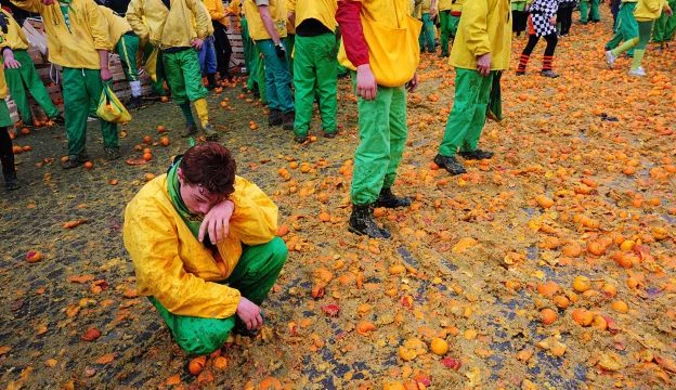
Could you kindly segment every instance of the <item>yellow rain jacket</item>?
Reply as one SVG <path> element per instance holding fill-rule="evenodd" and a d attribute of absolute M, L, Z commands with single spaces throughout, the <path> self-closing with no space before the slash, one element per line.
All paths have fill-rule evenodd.
<path fill-rule="evenodd" d="M 426 13 L 430 13 L 430 11 L 432 0 L 422 0 L 421 7 L 421 11 L 423 14 Z"/>
<path fill-rule="evenodd" d="M 413 78 L 420 60 L 420 50 L 418 39 L 422 25 L 420 21 L 409 15 L 409 0 L 393 0 L 385 2 L 381 0 L 357 0 L 362 3 L 361 22 L 369 54 L 369 64 L 378 84 L 385 87 L 400 87 Z M 342 40 L 337 58 L 341 65 L 352 70 L 357 70 L 347 57 Z"/>
<path fill-rule="evenodd" d="M 206 11 L 206 7 L 201 7 L 201 0 L 171 0 L 171 11 L 166 7 L 161 0 L 132 0 L 129 5 L 126 17 L 134 31 L 142 41 L 149 41 L 154 45 L 162 49 L 189 47 L 193 39 L 198 38 L 203 39 L 209 36 L 209 27 L 213 28 L 209 15 Z M 189 23 L 194 17 L 195 23 Z"/>
<path fill-rule="evenodd" d="M 253 40 L 262 40 L 271 39 L 260 16 L 255 0 L 244 0 L 244 8 L 250 35 Z M 286 8 L 285 0 L 269 0 L 269 10 L 275 26 L 275 28 L 280 38 L 285 38 L 287 35 L 287 22 L 288 16 Z"/>
<path fill-rule="evenodd" d="M 635 18 L 638 22 L 642 22 L 653 21 L 659 18 L 664 10 L 670 8 L 666 0 L 639 0 L 634 11 Z"/>
<path fill-rule="evenodd" d="M 449 10 L 451 9 L 452 1 L 454 0 L 438 0 L 437 5 L 437 7 L 439 11 L 444 11 Z"/>
<path fill-rule="evenodd" d="M 211 20 L 217 22 L 226 27 L 229 26 L 229 21 L 226 14 L 223 4 L 221 0 L 204 0 L 204 3 L 207 9 L 210 16 Z"/>
<path fill-rule="evenodd" d="M 322 23 L 326 27 L 332 31 L 336 30 L 337 24 L 335 16 L 337 11 L 337 0 L 289 0 L 287 4 L 289 13 L 295 13 L 295 27 L 297 27 L 304 21 L 310 19 L 315 19 Z"/>
<path fill-rule="evenodd" d="M 111 51 L 113 46 L 108 37 L 108 28 L 107 23 L 99 8 L 93 0 L 72 0 L 69 5 L 70 30 L 66 25 L 58 1 L 51 5 L 45 5 L 39 0 L 11 0 L 16 6 L 29 12 L 38 13 L 42 16 L 47 37 L 49 53 L 49 61 L 55 64 L 71 68 L 100 69 L 100 57 L 98 51 Z"/>
<path fill-rule="evenodd" d="M 450 8 L 447 9 L 449 9 L 453 12 L 461 12 L 463 8 L 463 4 L 464 0 L 451 0 Z"/>
<path fill-rule="evenodd" d="M 0 11 L 5 15 L 5 19 L 9 22 L 7 23 L 8 31 L 6 34 L 3 34 L 3 41 L 0 45 L 0 47 L 8 47 L 13 50 L 27 50 L 29 46 L 28 41 L 23 31 L 11 14 L 7 12 L 4 9 Z M 4 84 L 4 76 L 2 81 Z"/>
<path fill-rule="evenodd" d="M 476 69 L 478 56 L 488 53 L 491 53 L 491 70 L 505 70 L 509 68 L 509 64 L 511 49 L 512 23 L 510 4 L 509 0 L 471 0 L 464 4 L 456 38 L 453 45 L 449 63 L 455 67 L 467 69 Z"/>
<path fill-rule="evenodd" d="M 176 211 L 167 190 L 167 178 L 166 173 L 147 183 L 126 207 L 123 233 L 124 242 L 134 264 L 139 295 L 154 297 L 173 314 L 180 315 L 222 319 L 234 315 L 241 297 L 239 291 L 217 282 L 225 281 L 235 268 L 242 253 L 242 245 L 259 245 L 271 241 L 276 235 L 278 211 L 274 203 L 254 184 L 240 177 L 236 177 L 234 194 L 230 197 L 236 206 L 230 222 L 230 232 L 225 241 L 218 245 L 218 251 L 224 262 L 217 262 L 211 251 L 198 241 Z"/>
<path fill-rule="evenodd" d="M 112 10 L 106 7 L 100 5 L 99 7 L 101 10 L 107 22 L 109 31 L 109 37 L 112 44 L 115 45 L 117 44 L 122 36 L 128 32 L 133 31 L 126 19 L 120 16 L 115 14 Z"/>
<path fill-rule="evenodd" d="M 208 9 L 205 3 L 200 0 L 198 3 L 198 5 L 206 15 L 210 18 Z M 213 23 L 209 22 L 207 25 L 207 36 L 210 36 L 214 34 L 214 30 Z M 197 29 L 197 22 L 195 17 L 193 15 L 193 20 L 192 18 L 194 28 Z"/>

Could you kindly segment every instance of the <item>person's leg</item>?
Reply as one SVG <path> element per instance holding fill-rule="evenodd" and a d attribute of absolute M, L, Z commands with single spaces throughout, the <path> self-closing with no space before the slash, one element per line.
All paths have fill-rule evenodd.
<path fill-rule="evenodd" d="M 291 55 L 294 51 L 296 35 L 289 33 L 286 38 L 282 39 L 282 43 L 283 43 L 286 49 L 287 55 L 286 61 L 287 65 L 287 69 L 289 70 L 289 85 L 293 79 L 293 59 Z"/>
<path fill-rule="evenodd" d="M 337 85 L 338 69 L 336 55 L 331 43 L 336 38 L 331 34 L 323 34 L 317 38 L 317 51 L 319 54 L 316 58 L 315 64 L 317 75 L 317 86 L 319 97 L 319 107 L 322 120 L 323 130 L 328 138 L 332 138 L 337 130 L 336 120 L 337 110 Z"/>
<path fill-rule="evenodd" d="M 14 161 L 13 146 L 11 138 L 8 132 L 8 128 L 13 125 L 6 102 L 3 98 L 0 102 L 0 165 L 2 165 L 2 171 L 5 184 L 5 188 L 9 191 L 15 190 L 19 188 Z"/>
<path fill-rule="evenodd" d="M 641 67 L 646 48 L 649 41 L 653 25 L 653 21 L 648 21 L 646 22 L 638 22 L 639 31 L 639 35 L 638 42 L 635 49 L 634 56 L 631 66 L 632 71 L 636 70 Z"/>
<path fill-rule="evenodd" d="M 580 23 L 584 24 L 588 24 L 589 10 L 589 1 L 591 0 L 582 0 L 579 5 L 580 15 Z"/>
<path fill-rule="evenodd" d="M 19 50 L 14 52 L 15 59 L 21 63 L 20 73 L 23 81 L 33 97 L 50 119 L 56 119 L 61 118 L 60 112 L 53 103 L 45 86 L 39 76 L 37 72 L 31 57 L 25 50 Z M 14 99 L 14 92 L 10 86 L 10 92 Z M 10 69 L 5 70 L 6 76 Z M 9 75 L 6 78 L 9 85 Z M 22 114 L 22 119 L 24 119 L 24 123 L 27 123 Z"/>
<path fill-rule="evenodd" d="M 202 82 L 198 57 L 194 50 L 185 50 L 180 52 L 180 63 L 187 99 L 194 104 L 197 115 L 200 121 L 201 127 L 206 136 L 207 140 L 214 140 L 218 139 L 218 133 L 215 132 L 209 122 L 209 113 L 206 98 L 208 93 Z"/>
<path fill-rule="evenodd" d="M 63 89 L 64 107 L 66 123 L 66 133 L 68 141 L 68 153 L 69 159 L 64 165 L 65 168 L 73 168 L 82 163 L 85 158 L 85 150 L 87 121 L 89 113 L 90 97 L 87 92 L 86 79 L 84 71 L 79 69 L 63 67 Z"/>
<path fill-rule="evenodd" d="M 315 91 L 315 84 L 317 80 L 316 65 L 316 61 L 317 57 L 314 52 L 318 46 L 314 44 L 317 37 L 306 37 L 298 36 L 295 43 L 294 80 L 296 108 L 297 107 L 294 126 L 294 134 L 298 142 L 304 142 L 308 134 L 311 122 L 313 109 L 313 103 Z"/>
<path fill-rule="evenodd" d="M 176 53 L 162 53 L 162 60 L 164 72 L 170 89 L 172 94 L 172 100 L 179 106 L 186 121 L 186 131 L 181 135 L 185 137 L 196 134 L 197 130 L 196 125 L 186 91 L 185 79 L 183 75 L 183 69 L 181 65 L 181 52 Z"/>
<path fill-rule="evenodd" d="M 473 116 L 471 120 L 471 124 L 468 128 L 461 146 L 460 152 L 462 153 L 478 151 L 478 143 L 486 121 L 486 116 L 488 103 L 489 103 L 493 79 L 496 75 L 492 71 L 488 77 L 479 76 L 478 84 L 478 88 Z"/>
<path fill-rule="evenodd" d="M 570 29 L 572 25 L 572 19 L 573 7 L 568 7 L 564 9 L 564 34 L 567 35 L 570 33 Z"/>
<path fill-rule="evenodd" d="M 460 17 L 456 16 L 450 15 L 449 19 L 450 27 L 449 26 L 450 33 L 450 37 L 454 40 L 456 36 L 458 27 L 459 25 Z"/>
<path fill-rule="evenodd" d="M 477 106 L 479 101 L 479 97 L 484 77 L 474 70 L 456 68 L 455 89 L 455 96 L 453 106 L 448 118 L 443 138 L 438 150 L 439 155 L 447 157 L 453 157 L 464 142 L 468 133 L 474 123 L 475 111 L 480 110 Z M 485 107 L 484 105 L 483 110 L 485 116 Z"/>
<path fill-rule="evenodd" d="M 539 37 L 535 34 L 530 34 L 529 39 L 526 46 L 522 52 L 519 62 L 517 70 L 517 74 L 525 74 L 526 69 L 531 55 L 539 40 Z"/>
<path fill-rule="evenodd" d="M 216 60 L 215 37 L 211 36 L 205 39 L 204 43 L 204 47 L 206 47 L 204 62 L 204 72 L 206 72 L 206 76 L 208 81 L 208 85 L 207 89 L 212 90 L 218 87 L 218 84 L 216 80 L 217 64 Z"/>
<path fill-rule="evenodd" d="M 558 38 L 556 33 L 552 33 L 544 37 L 546 41 L 546 46 L 543 59 L 543 63 L 542 72 L 553 71 L 553 63 L 555 51 L 558 42 Z"/>
<path fill-rule="evenodd" d="M 5 78 L 10 94 L 16 105 L 22 121 L 24 125 L 29 126 L 32 124 L 32 115 L 30 107 L 24 86 L 21 68 L 15 69 L 9 68 L 5 68 L 4 72 L 5 74 Z M 22 67 L 26 67 L 28 64 L 25 65 L 18 59 L 16 60 L 22 63 Z"/>
<path fill-rule="evenodd" d="M 449 25 L 450 11 L 440 11 L 439 15 L 441 27 L 440 41 L 441 45 L 441 56 L 449 56 L 449 48 L 450 32 Z"/>
<path fill-rule="evenodd" d="M 258 49 L 263 55 L 263 61 L 265 61 L 265 65 L 260 68 L 264 69 L 265 75 L 265 82 L 264 86 L 269 109 L 270 109 L 270 124 L 274 126 L 281 125 L 282 104 L 276 87 L 274 66 L 282 67 L 281 62 L 277 56 L 272 40 L 262 40 L 256 42 Z"/>
<path fill-rule="evenodd" d="M 158 300 L 153 297 L 149 297 L 150 302 L 154 305 L 158 313 L 165 322 L 169 329 L 175 342 L 186 352 L 193 355 L 204 355 L 209 354 L 222 347 L 225 343 L 231 331 L 235 325 L 235 316 L 222 319 L 207 318 L 175 315 L 167 310 Z"/>
<path fill-rule="evenodd" d="M 230 58 L 232 51 L 225 26 L 224 26 L 217 22 L 213 22 L 214 28 L 215 47 L 216 53 L 217 70 L 221 79 L 227 79 L 229 76 L 229 70 Z"/>
<path fill-rule="evenodd" d="M 288 250 L 283 240 L 278 237 L 276 237 L 269 242 L 265 244 L 253 246 L 244 246 L 242 254 L 235 268 L 226 281 L 230 287 L 234 288 L 240 291 L 241 295 L 259 306 L 263 303 L 272 287 L 275 283 L 288 257 Z"/>
<path fill-rule="evenodd" d="M 658 43 L 663 43 L 665 40 L 665 31 L 667 19 L 667 15 L 663 12 L 660 17 L 656 20 L 655 20 L 653 29 L 652 34 L 652 41 Z"/>
<path fill-rule="evenodd" d="M 127 104 L 129 108 L 135 108 L 142 105 L 142 89 L 141 82 L 138 75 L 137 64 L 136 60 L 139 47 L 139 38 L 134 34 L 125 34 L 120 39 L 116 47 L 116 50 L 119 55 L 126 78 L 130 84 L 131 94 L 131 98 Z"/>
<path fill-rule="evenodd" d="M 392 96 L 390 104 L 389 123 L 389 130 L 390 150 L 389 161 L 383 181 L 382 187 L 388 189 L 392 187 L 395 181 L 397 175 L 397 171 L 404 151 L 408 132 L 407 123 L 407 112 L 406 91 L 403 86 L 398 88 L 392 88 Z"/>
<path fill-rule="evenodd" d="M 281 58 L 275 55 L 273 61 L 274 83 L 276 88 L 281 110 L 284 114 L 292 112 L 295 110 L 293 98 L 293 94 L 291 90 L 292 79 L 292 75 L 290 71 L 290 55 L 291 51 L 287 51 L 287 58 Z M 288 43 L 287 38 L 283 38 L 282 42 L 285 46 L 293 48 L 295 44 L 295 34 L 289 41 L 293 43 Z M 292 130 L 293 123 L 291 123 L 291 127 L 287 130 Z"/>
<path fill-rule="evenodd" d="M 434 34 L 434 25 L 431 18 L 429 13 L 425 13 L 427 14 L 423 14 L 424 29 L 425 35 L 425 42 L 428 52 L 432 53 L 436 51 L 436 46 Z"/>
<path fill-rule="evenodd" d="M 601 20 L 600 13 L 600 0 L 591 0 L 590 18 L 592 22 L 598 22 Z"/>
<path fill-rule="evenodd" d="M 113 160 L 120 157 L 119 150 L 119 145 L 118 128 L 117 124 L 105 121 L 101 119 L 100 120 L 101 129 L 103 137 L 104 148 L 107 160 Z M 87 93 L 90 98 L 94 98 L 98 101 L 103 91 L 104 85 L 103 81 L 101 80 L 100 71 L 93 69 L 84 69 Z"/>

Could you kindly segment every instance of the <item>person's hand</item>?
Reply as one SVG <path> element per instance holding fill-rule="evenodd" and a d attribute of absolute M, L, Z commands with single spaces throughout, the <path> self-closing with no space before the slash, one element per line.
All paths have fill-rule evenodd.
<path fill-rule="evenodd" d="M 286 49 L 282 43 L 281 42 L 276 44 L 275 45 L 275 49 L 276 55 L 280 58 L 285 59 L 286 57 Z"/>
<path fill-rule="evenodd" d="M 552 26 L 556 26 L 557 24 L 557 18 L 556 16 L 552 16 L 549 20 L 549 22 Z"/>
<path fill-rule="evenodd" d="M 414 92 L 416 89 L 418 85 L 418 77 L 416 72 L 413 77 L 410 81 L 406 83 L 406 88 L 408 92 Z"/>
<path fill-rule="evenodd" d="M 5 50 L 3 54 L 4 60 L 4 67 L 7 69 L 17 69 L 21 67 L 21 63 L 16 60 L 15 59 L 13 52 L 10 50 Z"/>
<path fill-rule="evenodd" d="M 481 75 L 485 77 L 489 75 L 491 70 L 491 57 L 490 53 L 487 53 L 482 55 L 477 58 L 477 70 Z"/>
<path fill-rule="evenodd" d="M 357 67 L 357 95 L 361 97 L 366 100 L 375 100 L 377 93 L 377 84 L 374 76 L 372 72 L 369 64 L 364 64 Z"/>
<path fill-rule="evenodd" d="M 199 38 L 194 38 L 191 42 L 191 46 L 196 50 L 201 50 L 202 47 L 204 43 L 204 40 Z"/>
<path fill-rule="evenodd" d="M 260 313 L 260 307 L 255 304 L 249 300 L 241 296 L 240 302 L 237 308 L 236 312 L 239 317 L 246 325 L 248 330 L 255 330 L 261 327 L 263 323 L 262 317 Z"/>
<path fill-rule="evenodd" d="M 112 73 L 109 68 L 105 67 L 106 68 L 101 68 L 100 73 L 101 79 L 104 81 L 108 81 L 112 79 Z"/>
<path fill-rule="evenodd" d="M 673 15 L 673 11 L 669 6 L 668 8 L 668 5 L 664 11 L 665 14 L 670 17 Z"/>
<path fill-rule="evenodd" d="M 205 216 L 198 233 L 198 240 L 203 243 L 205 236 L 208 232 L 210 242 L 215 245 L 225 239 L 229 233 L 229 223 L 235 208 L 234 203 L 230 200 L 225 200 L 210 209 L 208 213 Z"/>
<path fill-rule="evenodd" d="M 433 18 L 437 15 L 437 11 L 436 7 L 432 7 L 434 8 L 430 8 L 430 17 Z"/>

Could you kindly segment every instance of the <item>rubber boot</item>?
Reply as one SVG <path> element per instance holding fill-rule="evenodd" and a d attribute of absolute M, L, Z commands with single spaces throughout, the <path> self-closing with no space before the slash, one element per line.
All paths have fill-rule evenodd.
<path fill-rule="evenodd" d="M 390 238 L 391 236 L 390 232 L 385 229 L 379 227 L 376 222 L 373 215 L 373 204 L 369 205 L 353 205 L 352 213 L 349 222 L 348 231 L 358 235 L 366 235 L 372 238 Z"/>
<path fill-rule="evenodd" d="M 3 156 L 0 158 L 2 165 L 2 170 L 5 183 L 5 186 L 8 191 L 12 191 L 21 187 L 18 183 L 14 162 L 14 154 Z"/>
<path fill-rule="evenodd" d="M 380 193 L 378 198 L 376 202 L 376 207 L 392 208 L 407 207 L 411 205 L 411 199 L 407 197 L 398 197 L 393 194 L 390 188 L 383 188 Z"/>
<path fill-rule="evenodd" d="M 214 74 L 207 74 L 207 78 L 208 82 L 207 88 L 208 90 L 212 90 L 218 87 L 218 84 L 216 80 L 216 75 Z"/>

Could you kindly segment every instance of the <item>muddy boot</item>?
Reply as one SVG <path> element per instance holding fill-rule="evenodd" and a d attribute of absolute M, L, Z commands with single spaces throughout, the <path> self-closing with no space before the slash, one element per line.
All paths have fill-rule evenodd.
<path fill-rule="evenodd" d="M 137 97 L 132 96 L 128 101 L 126 105 L 127 110 L 128 109 L 133 109 L 140 108 L 143 104 L 143 98 L 140 96 L 135 96 Z"/>
<path fill-rule="evenodd" d="M 271 109 L 269 113 L 269 120 L 268 122 L 269 126 L 278 126 L 282 125 L 283 121 L 283 115 L 281 111 L 276 109 Z"/>
<path fill-rule="evenodd" d="M 283 120 L 282 126 L 284 130 L 293 130 L 294 128 L 295 116 L 295 111 L 291 111 L 287 113 L 284 113 L 282 117 L 282 122 Z"/>
<path fill-rule="evenodd" d="M 216 75 L 214 74 L 207 74 L 207 78 L 208 82 L 207 89 L 209 90 L 213 90 L 218 87 L 218 84 L 216 80 Z"/>
<path fill-rule="evenodd" d="M 458 163 L 454 156 L 443 156 L 438 154 L 433 161 L 440 167 L 445 169 L 453 175 L 456 175 L 466 173 L 466 171 L 462 164 Z"/>
<path fill-rule="evenodd" d="M 359 235 L 366 235 L 372 238 L 390 238 L 391 236 L 390 232 L 385 229 L 379 227 L 376 222 L 373 215 L 373 205 L 365 205 L 361 206 L 357 205 L 353 205 L 352 213 L 350 217 L 348 229 L 349 232 Z"/>
<path fill-rule="evenodd" d="M 390 188 L 383 188 L 380 193 L 375 205 L 377 207 L 392 208 L 407 207 L 411 205 L 411 199 L 407 197 L 398 197 L 393 194 Z"/>
<path fill-rule="evenodd" d="M 19 189 L 21 187 L 18 183 L 14 162 L 14 156 L 12 153 L 11 155 L 3 156 L 0 158 L 2 165 L 2 169 L 5 185 L 6 191 L 11 191 Z"/>
<path fill-rule="evenodd" d="M 218 140 L 220 136 L 216 130 L 215 130 L 211 124 L 207 124 L 203 129 L 204 134 L 207 141 L 216 141 Z"/>
<path fill-rule="evenodd" d="M 197 133 L 197 128 L 196 124 L 190 124 L 192 125 L 187 125 L 185 131 L 181 133 L 181 137 L 185 138 L 195 136 Z"/>
<path fill-rule="evenodd" d="M 476 150 L 468 152 L 459 152 L 459 154 L 463 159 L 468 160 L 478 160 L 491 159 L 494 155 L 494 153 L 489 151 L 485 151 L 480 149 L 476 149 Z"/>

